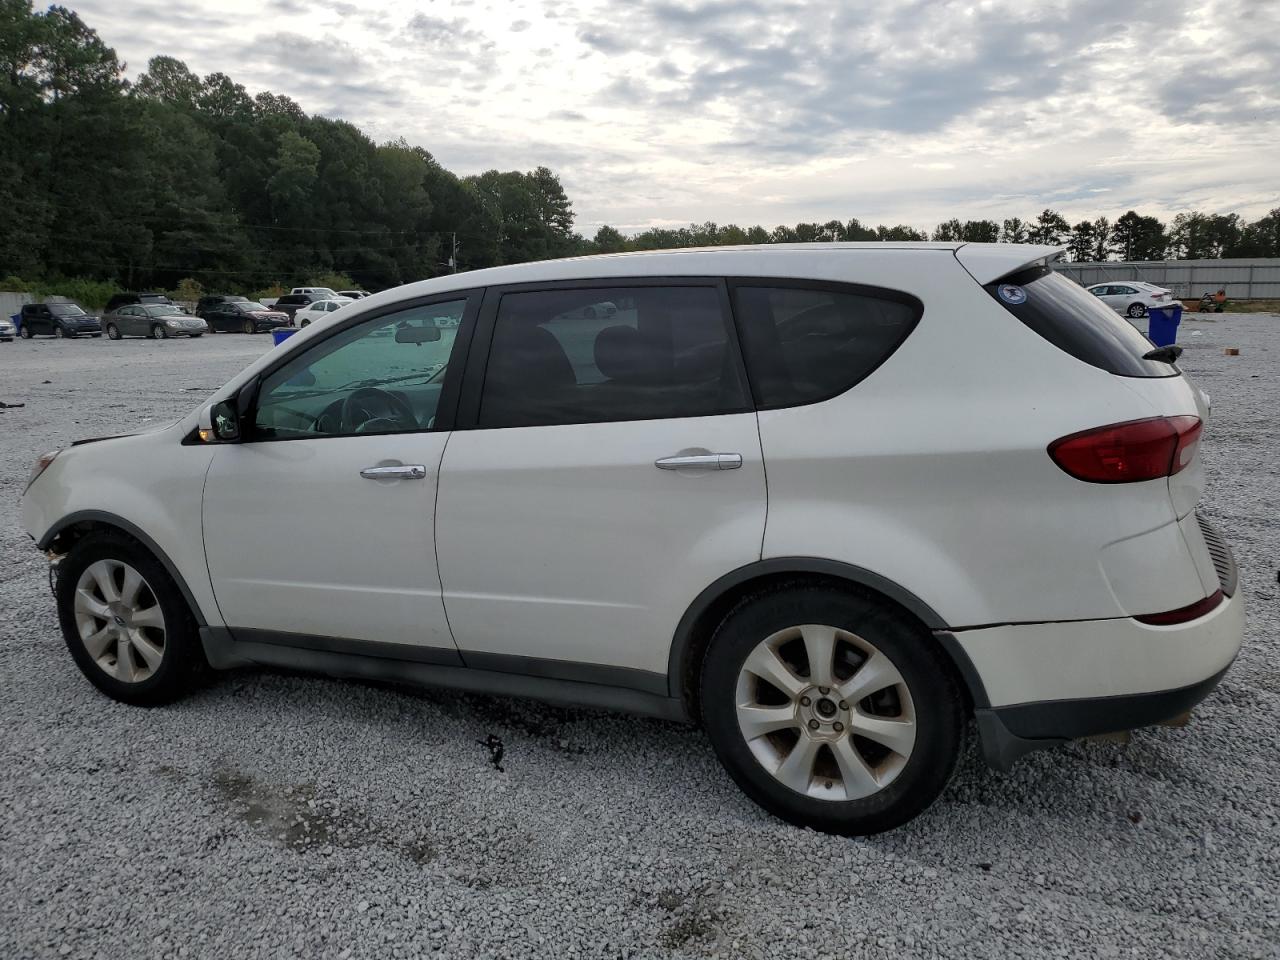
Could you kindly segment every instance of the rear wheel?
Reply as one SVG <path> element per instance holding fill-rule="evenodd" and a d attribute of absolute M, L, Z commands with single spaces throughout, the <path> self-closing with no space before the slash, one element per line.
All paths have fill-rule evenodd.
<path fill-rule="evenodd" d="M 179 589 L 160 563 L 135 540 L 114 535 L 92 534 L 75 545 L 59 567 L 56 593 L 60 624 L 69 650 L 81 672 L 101 691 L 116 700 L 137 705 L 154 705 L 172 701 L 187 691 L 207 667 L 194 619 Z"/>
<path fill-rule="evenodd" d="M 22 339 L 26 339 L 28 340 L 32 338 L 32 333 L 28 326 L 23 325 L 20 329 L 19 334 Z"/>
<path fill-rule="evenodd" d="M 106 331 L 108 338 L 112 340 L 118 340 L 122 338 L 118 327 L 114 324 L 108 324 Z"/>
<path fill-rule="evenodd" d="M 705 728 L 722 763 L 746 794 L 775 815 L 798 825 L 844 835 L 870 834 L 898 827 L 927 808 L 945 788 L 961 751 L 965 721 L 961 695 L 949 666 L 925 629 L 876 599 L 828 587 L 797 585 L 748 597 L 726 616 L 708 647 L 701 672 L 701 701 Z"/>
<path fill-rule="evenodd" d="M 1140 318 L 1146 314 L 1146 308 L 1143 304 L 1135 303 L 1129 306 L 1127 310 L 1127 315 L 1131 318 Z"/>

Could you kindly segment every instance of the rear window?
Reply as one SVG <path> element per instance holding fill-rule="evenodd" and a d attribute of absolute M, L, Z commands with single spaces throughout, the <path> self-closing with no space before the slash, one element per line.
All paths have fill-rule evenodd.
<path fill-rule="evenodd" d="M 733 286 L 733 306 L 739 326 L 753 395 L 758 409 L 770 409 L 824 401 L 848 390 L 869 375 L 893 353 L 915 326 L 923 310 L 918 300 L 898 292 L 862 287 L 744 281 Z"/>
<path fill-rule="evenodd" d="M 1142 358 L 1153 348 L 1153 344 L 1131 324 L 1098 300 L 1096 296 L 1066 277 L 1045 266 L 1035 266 L 986 285 L 988 293 L 1024 324 L 1048 341 L 1075 358 L 1116 375 L 1132 377 L 1163 377 L 1179 375 L 1180 371 L 1171 364 Z"/>

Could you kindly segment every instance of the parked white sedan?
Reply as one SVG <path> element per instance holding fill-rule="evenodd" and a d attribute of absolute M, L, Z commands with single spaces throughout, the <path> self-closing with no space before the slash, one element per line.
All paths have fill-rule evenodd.
<path fill-rule="evenodd" d="M 1122 283 L 1110 282 L 1096 284 L 1087 288 L 1089 292 L 1096 296 L 1116 312 L 1131 318 L 1139 318 L 1145 315 L 1149 307 L 1168 306 L 1171 300 L 1169 291 L 1141 282 L 1127 281 Z"/>
<path fill-rule="evenodd" d="M 293 318 L 293 326 L 301 328 L 307 326 L 311 323 L 325 318 L 342 307 L 352 302 L 352 298 L 344 297 L 335 297 L 316 301 L 296 311 Z"/>

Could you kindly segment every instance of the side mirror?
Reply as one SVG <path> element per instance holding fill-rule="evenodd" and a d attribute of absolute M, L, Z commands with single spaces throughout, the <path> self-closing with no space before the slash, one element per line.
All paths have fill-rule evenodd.
<path fill-rule="evenodd" d="M 221 401 L 209 407 L 209 415 L 211 439 L 218 440 L 219 443 L 236 443 L 239 438 L 239 417 L 231 401 Z"/>
<path fill-rule="evenodd" d="M 396 343 L 410 343 L 419 344 L 438 341 L 442 338 L 437 326 L 426 326 L 406 325 L 396 329 L 395 338 Z"/>

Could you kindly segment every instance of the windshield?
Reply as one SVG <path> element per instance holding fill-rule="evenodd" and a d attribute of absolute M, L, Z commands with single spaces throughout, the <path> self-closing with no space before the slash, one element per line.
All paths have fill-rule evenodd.
<path fill-rule="evenodd" d="M 51 313 L 61 316 L 79 316 L 86 314 L 77 304 L 63 303 L 53 303 L 48 305 Z"/>
<path fill-rule="evenodd" d="M 144 307 L 146 313 L 150 316 L 182 315 L 182 311 L 176 306 L 169 304 L 160 304 L 158 305 L 148 305 Z"/>
<path fill-rule="evenodd" d="M 1098 297 L 1045 265 L 1025 269 L 986 285 L 988 293 L 1024 324 L 1063 351 L 1084 362 L 1117 375 L 1132 377 L 1159 377 L 1180 375 L 1180 371 L 1172 364 L 1143 358 L 1154 346 L 1136 327 L 1099 301 Z"/>
<path fill-rule="evenodd" d="M 264 312 L 269 309 L 259 302 L 247 301 L 247 302 L 237 303 L 236 308 L 244 312 Z"/>

